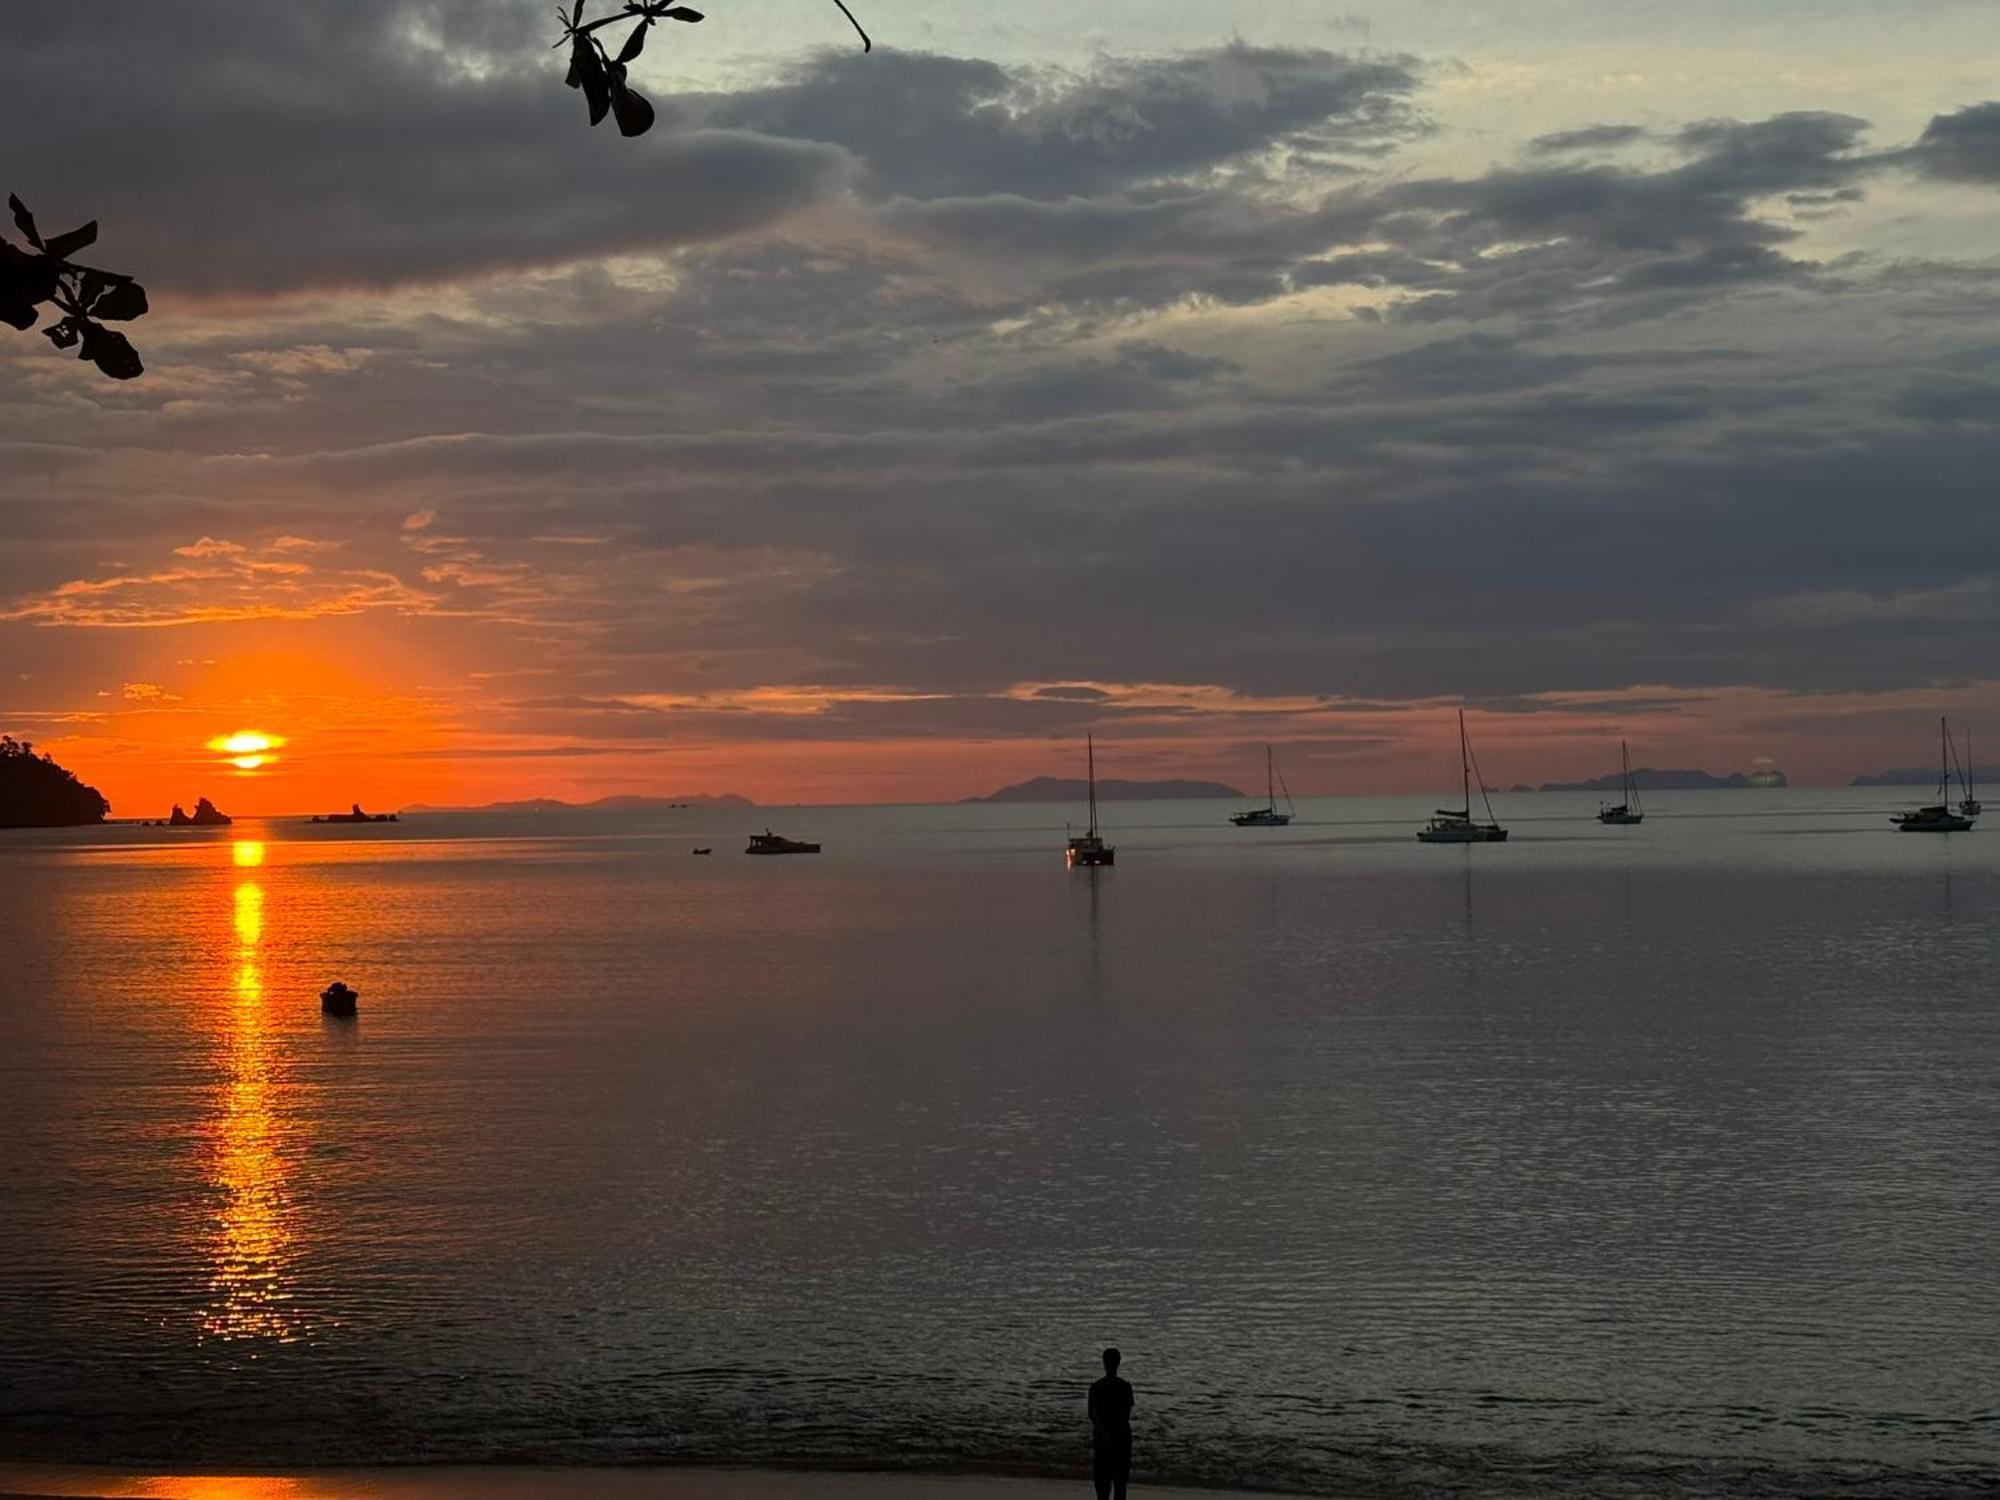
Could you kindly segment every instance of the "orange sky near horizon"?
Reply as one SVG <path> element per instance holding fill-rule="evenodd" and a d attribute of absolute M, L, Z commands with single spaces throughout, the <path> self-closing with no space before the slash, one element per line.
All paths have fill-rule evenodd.
<path fill-rule="evenodd" d="M 764 805 L 953 801 L 1036 775 L 1080 776 L 1083 726 L 1097 733 L 1099 775 L 1133 779 L 1199 777 L 1251 788 L 1261 780 L 1260 744 L 1274 743 L 1294 794 L 1396 794 L 1446 790 L 1457 777 L 1452 701 L 1354 705 L 1309 700 L 1256 703 L 1216 689 L 1100 684 L 1075 733 L 810 738 L 813 726 L 847 701 L 835 689 L 765 689 L 733 739 L 697 732 L 684 739 L 578 742 L 574 736 L 512 732 L 481 726 L 477 685 L 424 686 L 307 650 L 274 650 L 199 661 L 163 682 L 91 690 L 88 702 L 0 727 L 31 741 L 111 798 L 114 818 L 155 817 L 205 796 L 235 816 L 341 811 L 357 801 L 370 811 L 544 797 L 581 801 L 614 794 L 738 793 Z M 1949 711 L 1963 724 L 1994 713 L 1994 696 L 1982 685 L 1947 691 L 1801 698 L 1740 689 L 1701 694 L 1636 688 L 1621 694 L 1551 695 L 1497 709 L 1471 705 L 1470 722 L 1485 777 L 1494 788 L 1591 777 L 1616 768 L 1616 739 L 1632 739 L 1634 764 L 1728 772 L 1776 764 L 1796 784 L 1844 784 L 1857 771 L 1928 763 L 1934 713 Z M 230 735 L 267 736 L 272 746 L 243 766 Z M 993 701 L 1033 696 L 1025 685 Z"/>

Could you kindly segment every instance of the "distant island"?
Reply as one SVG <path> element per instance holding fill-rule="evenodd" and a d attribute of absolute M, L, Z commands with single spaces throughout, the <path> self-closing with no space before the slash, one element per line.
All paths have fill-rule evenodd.
<path fill-rule="evenodd" d="M 399 821 L 396 813 L 367 813 L 355 802 L 348 813 L 336 813 L 324 815 L 315 815 L 309 820 L 314 823 L 337 824 L 357 824 L 391 822 Z"/>
<path fill-rule="evenodd" d="M 1854 787 L 1886 787 L 1935 786 L 1939 778 L 1937 767 L 1914 767 L 1893 769 L 1878 773 L 1856 775 L 1849 784 Z M 1975 767 L 1971 773 L 1971 780 L 1975 783 L 2000 784 L 2000 767 Z"/>
<path fill-rule="evenodd" d="M 59 827 L 101 823 L 110 810 L 109 800 L 45 754 L 35 754 L 31 743 L 0 735 L 0 828 Z"/>
<path fill-rule="evenodd" d="M 1719 777 L 1702 770 L 1636 768 L 1632 773 L 1633 781 L 1640 790 L 1772 789 L 1786 787 L 1788 783 L 1783 772 L 1774 768 L 1757 770 L 1749 773 L 1735 772 Z M 1583 781 L 1544 783 L 1539 789 L 1545 792 L 1616 792 L 1622 790 L 1622 778 L 1618 772 Z"/>
<path fill-rule="evenodd" d="M 751 800 L 735 794 L 686 794 L 675 798 L 625 794 L 609 796 L 584 803 L 574 803 L 547 798 L 495 802 L 481 805 L 460 806 L 408 805 L 400 810 L 406 813 L 528 813 L 657 811 L 694 808 L 748 809 L 757 806 Z"/>
<path fill-rule="evenodd" d="M 176 827 L 195 826 L 207 827 L 232 825 L 234 819 L 222 812 L 206 796 L 197 799 L 195 812 L 190 816 L 177 802 L 173 806 L 166 826 Z"/>
<path fill-rule="evenodd" d="M 1244 798 L 1247 794 L 1233 786 L 1211 781 L 1177 779 L 1145 781 L 1099 779 L 1097 786 L 1098 800 L 1165 800 L 1207 798 Z M 1086 799 L 1089 784 L 1083 779 L 1040 777 L 1007 786 L 989 795 L 964 797 L 962 803 L 1075 802 Z"/>

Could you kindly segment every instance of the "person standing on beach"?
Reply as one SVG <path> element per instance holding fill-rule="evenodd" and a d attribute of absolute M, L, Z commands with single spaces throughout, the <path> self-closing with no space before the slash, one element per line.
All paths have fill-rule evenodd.
<path fill-rule="evenodd" d="M 1097 1500 L 1126 1500 L 1131 1460 L 1130 1414 L 1134 1404 L 1133 1387 L 1117 1374 L 1121 1358 L 1119 1349 L 1105 1348 L 1102 1358 L 1106 1374 L 1089 1387 L 1088 1410 L 1093 1432 L 1093 1475 Z"/>

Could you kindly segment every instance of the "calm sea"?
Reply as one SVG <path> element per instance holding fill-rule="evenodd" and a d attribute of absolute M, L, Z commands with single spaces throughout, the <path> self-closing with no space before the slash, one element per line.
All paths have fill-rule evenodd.
<path fill-rule="evenodd" d="M 1138 1390 L 1138 1477 L 1403 1495 L 1973 1495 L 2000 1483 L 2000 827 L 1945 839 L 1893 832 L 1894 791 L 1658 794 L 1642 829 L 1600 829 L 1591 796 L 1504 798 L 1509 845 L 1433 849 L 1410 839 L 1424 801 L 1313 801 L 1288 830 L 1233 830 L 1224 803 L 1109 804 L 1115 870 L 1065 871 L 1061 807 L 850 808 L 644 817 L 435 815 L 362 830 L 276 821 L 191 833 L 129 828 L 0 836 L 0 1459 L 219 1464 L 686 1461 L 1059 1471 L 1083 1459 L 1081 1391 L 1114 1341 Z M 818 858 L 745 859 L 743 834 L 764 824 L 827 844 Z M 337 976 L 362 992 L 358 1021 L 323 1020 L 316 993 Z"/>

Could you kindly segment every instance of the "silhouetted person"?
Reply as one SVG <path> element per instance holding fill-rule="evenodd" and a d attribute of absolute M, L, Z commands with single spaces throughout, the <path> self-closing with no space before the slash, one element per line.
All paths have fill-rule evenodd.
<path fill-rule="evenodd" d="M 1106 1374 L 1089 1388 L 1088 1409 L 1093 1431 L 1093 1477 L 1098 1500 L 1125 1500 L 1131 1463 L 1130 1413 L 1135 1402 L 1131 1385 L 1117 1374 L 1121 1357 L 1118 1348 L 1106 1348 L 1101 1356 Z"/>

